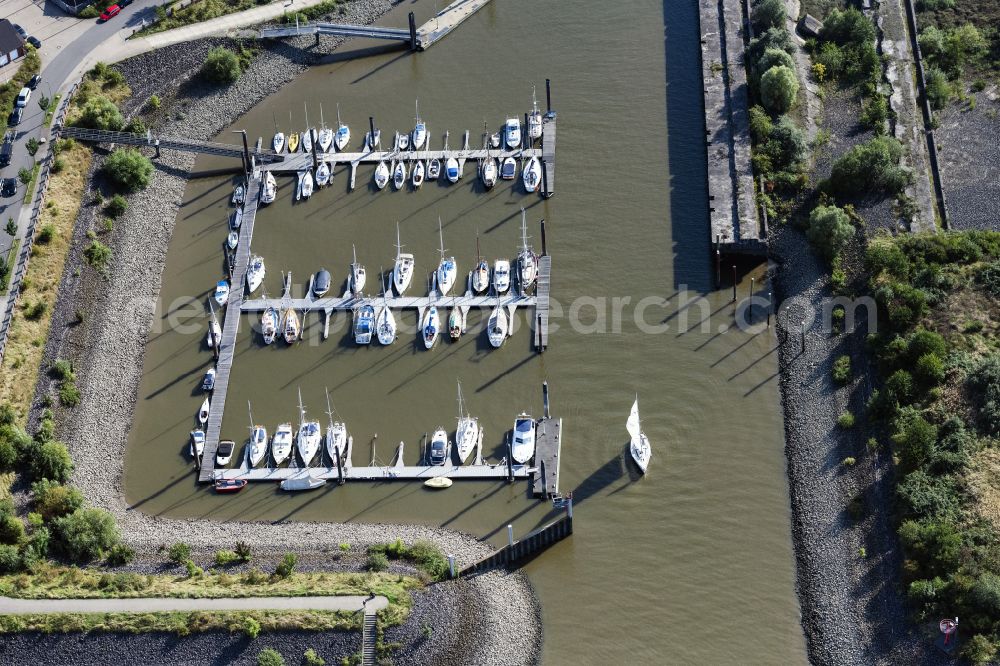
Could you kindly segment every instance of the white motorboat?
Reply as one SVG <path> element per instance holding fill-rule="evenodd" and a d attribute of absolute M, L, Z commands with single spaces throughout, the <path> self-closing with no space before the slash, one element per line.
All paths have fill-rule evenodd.
<path fill-rule="evenodd" d="M 496 294 L 502 294 L 508 291 L 510 284 L 510 262 L 505 259 L 498 259 L 494 261 L 493 276 L 493 287 Z"/>
<path fill-rule="evenodd" d="M 217 340 L 221 341 L 222 332 L 219 323 L 213 316 L 213 321 L 211 322 L 207 336 L 207 345 L 211 350 L 215 345 L 215 341 Z"/>
<path fill-rule="evenodd" d="M 407 171 L 405 163 L 402 161 L 397 162 L 393 170 L 393 184 L 395 189 L 398 190 L 402 189 L 406 181 L 407 175 Z"/>
<path fill-rule="evenodd" d="M 354 316 L 353 331 L 355 343 L 359 345 L 366 345 L 370 344 L 372 335 L 375 325 L 375 314 L 374 307 L 369 303 L 365 303 L 354 309 Z"/>
<path fill-rule="evenodd" d="M 513 157 L 510 156 L 503 158 L 500 169 L 500 178 L 504 180 L 515 180 L 517 173 L 517 162 Z"/>
<path fill-rule="evenodd" d="M 315 275 L 313 282 L 313 295 L 317 297 L 322 297 L 328 292 L 331 286 L 331 275 L 325 268 L 321 268 Z"/>
<path fill-rule="evenodd" d="M 273 149 L 275 153 L 280 153 L 283 151 L 285 144 L 285 135 L 279 131 L 274 134 L 272 142 Z"/>
<path fill-rule="evenodd" d="M 374 182 L 378 190 L 384 189 L 390 179 L 390 172 L 388 167 L 384 161 L 380 161 L 374 171 Z"/>
<path fill-rule="evenodd" d="M 392 311 L 387 302 L 386 294 L 388 290 L 384 284 L 383 295 L 383 305 L 376 318 L 376 331 L 379 342 L 383 345 L 390 345 L 395 341 L 397 333 L 397 328 L 395 319 Z"/>
<path fill-rule="evenodd" d="M 415 189 L 420 187 L 424 181 L 425 177 L 425 168 L 423 160 L 417 160 L 415 163 L 411 172 L 411 181 L 412 185 Z"/>
<path fill-rule="evenodd" d="M 430 449 L 428 453 L 428 463 L 432 466 L 444 466 L 448 461 L 450 449 L 446 431 L 440 425 L 434 432 L 431 439 Z"/>
<path fill-rule="evenodd" d="M 292 452 L 293 442 L 293 431 L 290 423 L 285 423 L 278 426 L 273 437 L 271 444 L 271 454 L 275 465 L 279 465 L 289 458 Z"/>
<path fill-rule="evenodd" d="M 443 476 L 436 476 L 428 479 L 424 482 L 424 486 L 437 490 L 438 489 L 445 489 L 451 487 L 453 483 L 450 478 Z"/>
<path fill-rule="evenodd" d="M 495 132 L 490 135 L 489 140 L 489 147 L 492 149 L 499 149 L 502 144 L 502 140 L 500 132 Z"/>
<path fill-rule="evenodd" d="M 419 112 L 419 106 L 418 101 L 415 104 L 416 113 L 415 120 L 415 126 L 412 135 L 412 146 L 413 150 L 418 150 L 422 149 L 427 139 L 427 129 L 425 124 L 420 117 Z"/>
<path fill-rule="evenodd" d="M 452 340 L 457 340 L 466 329 L 466 316 L 464 311 L 461 307 L 453 306 L 449 313 L 448 324 L 449 335 Z"/>
<path fill-rule="evenodd" d="M 332 173 L 329 162 L 325 162 L 320 163 L 316 170 L 316 175 L 315 177 L 316 185 L 320 187 L 325 187 L 330 182 Z"/>
<path fill-rule="evenodd" d="M 479 294 L 483 294 L 488 290 L 490 283 L 490 270 L 488 262 L 481 256 L 479 241 L 479 236 L 477 231 L 477 263 L 471 275 L 471 287 L 474 293 Z"/>
<path fill-rule="evenodd" d="M 524 210 L 522 207 L 522 246 L 517 256 L 518 274 L 518 281 L 519 289 L 522 295 L 526 295 L 528 290 L 534 283 L 537 277 L 538 259 L 532 247 L 528 246 L 526 231 L 526 219 Z"/>
<path fill-rule="evenodd" d="M 339 151 L 344 151 L 349 146 L 350 138 L 350 130 L 348 126 L 341 121 L 340 114 L 339 105 L 338 103 L 337 108 L 338 127 L 333 140 L 335 148 Z"/>
<path fill-rule="evenodd" d="M 493 188 L 497 182 L 498 172 L 496 161 L 493 157 L 488 157 L 482 161 L 480 168 L 480 176 L 483 183 L 486 188 L 489 189 Z"/>
<path fill-rule="evenodd" d="M 437 308 L 436 306 L 432 306 L 425 312 L 421 327 L 422 338 L 426 349 L 431 349 L 437 341 L 440 331 L 440 320 Z"/>
<path fill-rule="evenodd" d="M 208 398 L 205 398 L 199 410 L 198 415 L 198 420 L 203 427 L 208 421 L 210 410 L 210 402 Z"/>
<path fill-rule="evenodd" d="M 488 321 L 487 331 L 489 341 L 492 347 L 497 348 L 501 347 L 508 334 L 508 320 L 506 311 L 501 307 L 498 297 L 496 307 L 494 308 Z"/>
<path fill-rule="evenodd" d="M 246 191 L 245 187 L 242 183 L 235 186 L 231 199 L 231 203 L 236 206 L 240 206 L 244 203 Z"/>
<path fill-rule="evenodd" d="M 633 459 L 643 474 L 645 473 L 651 457 L 651 450 L 650 443 L 645 433 L 641 431 L 641 425 L 638 408 L 638 398 L 637 395 L 626 423 L 626 428 L 630 435 L 630 452 Z"/>
<path fill-rule="evenodd" d="M 261 331 L 263 340 L 265 344 L 269 345 L 273 343 L 277 333 L 279 321 L 279 315 L 277 310 L 273 307 L 269 307 L 261 314 Z"/>
<path fill-rule="evenodd" d="M 261 196 L 261 204 L 271 204 L 276 198 L 277 186 L 275 178 L 271 171 L 267 171 L 264 177 L 264 181 Z"/>
<path fill-rule="evenodd" d="M 436 180 L 439 178 L 441 171 L 441 163 L 440 159 L 436 157 L 428 160 L 426 178 L 429 180 Z"/>
<path fill-rule="evenodd" d="M 239 239 L 239 233 L 236 231 L 230 231 L 227 237 L 227 245 L 231 250 L 235 250 L 238 245 Z"/>
<path fill-rule="evenodd" d="M 301 198 L 308 198 L 313 194 L 314 182 L 312 174 L 310 171 L 305 171 L 300 173 L 300 183 L 299 192 Z"/>
<path fill-rule="evenodd" d="M 284 340 L 288 344 L 293 344 L 300 336 L 300 323 L 298 313 L 292 308 L 287 308 L 284 314 L 283 331 Z"/>
<path fill-rule="evenodd" d="M 457 159 L 453 157 L 448 157 L 445 164 L 445 175 L 449 182 L 454 183 L 458 182 L 461 176 L 461 173 Z"/>
<path fill-rule="evenodd" d="M 253 255 L 250 260 L 246 275 L 246 279 L 249 292 L 251 294 L 259 288 L 266 275 L 265 265 L 261 256 Z"/>
<path fill-rule="evenodd" d="M 256 467 L 263 460 L 267 453 L 268 449 L 268 434 L 266 428 L 260 425 L 253 425 L 251 429 L 251 434 L 248 446 L 249 448 L 248 453 L 249 463 L 251 467 Z"/>
<path fill-rule="evenodd" d="M 375 151 L 380 145 L 381 131 L 377 127 L 374 134 L 374 140 L 372 139 L 372 135 L 370 131 L 365 134 L 364 142 L 365 148 L 369 151 Z"/>
<path fill-rule="evenodd" d="M 469 456 L 480 442 L 482 435 L 482 431 L 477 418 L 470 415 L 464 410 L 460 381 L 458 387 L 458 395 L 459 411 L 455 441 L 457 452 L 460 462 L 464 464 Z"/>
<path fill-rule="evenodd" d="M 221 467 L 228 466 L 231 461 L 235 448 L 235 443 L 231 440 L 222 440 L 218 445 L 216 453 L 216 466 Z"/>
<path fill-rule="evenodd" d="M 322 441 L 322 432 L 319 422 L 315 421 L 306 421 L 305 410 L 301 398 L 301 390 L 299 392 L 300 423 L 297 438 L 297 446 L 301 460 L 305 467 L 309 467 L 320 448 Z"/>
<path fill-rule="evenodd" d="M 350 267 L 350 291 L 355 295 L 360 295 L 366 284 L 366 268 L 358 262 L 356 255 L 356 248 L 352 244 L 353 261 Z"/>
<path fill-rule="evenodd" d="M 402 296 L 411 283 L 414 271 L 415 263 L 413 255 L 409 253 L 402 253 L 401 248 L 399 227 L 397 223 L 397 254 L 392 274 L 394 290 L 397 296 Z"/>
<path fill-rule="evenodd" d="M 522 142 L 521 133 L 520 120 L 515 117 L 507 118 L 504 128 L 504 141 L 507 147 L 512 150 L 519 148 Z"/>
<path fill-rule="evenodd" d="M 205 432 L 199 428 L 190 432 L 189 454 L 200 464 L 200 460 L 203 454 L 205 439 Z"/>
<path fill-rule="evenodd" d="M 325 486 L 327 482 L 325 479 L 315 477 L 307 473 L 300 473 L 295 476 L 288 478 L 282 480 L 279 485 L 282 491 L 302 491 L 313 490 Z"/>
<path fill-rule="evenodd" d="M 231 230 L 237 230 L 240 228 L 242 220 L 243 212 L 242 208 L 237 208 L 231 213 L 229 220 L 229 225 Z"/>
<path fill-rule="evenodd" d="M 531 140 L 539 139 L 542 135 L 542 114 L 538 108 L 534 86 L 533 88 L 533 105 L 532 110 L 528 116 L 528 135 Z"/>
<path fill-rule="evenodd" d="M 454 257 L 446 257 L 443 242 L 443 234 L 440 216 L 439 218 L 439 227 L 440 249 L 441 258 L 435 274 L 438 290 L 442 296 L 447 294 L 455 283 L 457 276 L 457 265 Z"/>
<path fill-rule="evenodd" d="M 511 454 L 514 461 L 519 464 L 525 464 L 531 459 L 534 454 L 535 446 L 535 423 L 532 417 L 523 412 L 516 418 L 512 441 Z"/>
<path fill-rule="evenodd" d="M 538 158 L 533 156 L 527 162 L 522 171 L 522 181 L 526 192 L 532 193 L 538 190 L 540 186 L 542 177 L 542 170 L 540 162 Z"/>
<path fill-rule="evenodd" d="M 213 297 L 217 304 L 223 307 L 228 301 L 230 290 L 230 286 L 227 280 L 220 280 L 217 284 Z"/>
<path fill-rule="evenodd" d="M 213 390 L 214 388 L 216 376 L 216 368 L 212 367 L 207 371 L 205 375 L 201 386 L 202 390 L 208 392 Z"/>

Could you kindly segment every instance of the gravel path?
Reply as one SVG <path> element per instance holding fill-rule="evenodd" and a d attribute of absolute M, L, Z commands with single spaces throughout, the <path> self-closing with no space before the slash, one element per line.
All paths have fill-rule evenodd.
<path fill-rule="evenodd" d="M 388 599 L 383 596 L 368 597 L 364 596 L 303 596 L 299 597 L 250 597 L 217 599 L 203 598 L 170 598 L 68 599 L 18 599 L 0 596 L 0 613 L 11 614 L 82 613 L 104 613 L 133 612 L 137 613 L 187 611 L 287 610 L 359 611 L 374 612 L 388 606 Z"/>

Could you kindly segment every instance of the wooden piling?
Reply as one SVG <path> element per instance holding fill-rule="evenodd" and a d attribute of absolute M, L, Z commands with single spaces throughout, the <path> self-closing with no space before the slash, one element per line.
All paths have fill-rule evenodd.
<path fill-rule="evenodd" d="M 541 231 L 542 253 L 543 257 L 547 255 L 546 231 L 545 219 L 543 218 L 540 222 Z M 544 170 L 543 172 L 543 178 L 544 176 Z"/>
<path fill-rule="evenodd" d="M 410 47 L 411 51 L 415 51 L 418 49 L 417 32 L 414 12 L 409 12 L 408 19 L 410 38 Z"/>
<path fill-rule="evenodd" d="M 546 101 L 547 113 L 551 113 L 552 109 L 551 100 L 551 96 L 550 79 L 546 78 L 545 82 L 546 90 Z"/>

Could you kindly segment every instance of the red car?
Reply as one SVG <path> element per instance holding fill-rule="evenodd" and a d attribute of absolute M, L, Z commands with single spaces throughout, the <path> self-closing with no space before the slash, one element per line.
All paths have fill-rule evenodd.
<path fill-rule="evenodd" d="M 121 12 L 121 8 L 117 3 L 106 8 L 106 9 L 100 16 L 101 21 L 107 21 L 117 15 Z"/>

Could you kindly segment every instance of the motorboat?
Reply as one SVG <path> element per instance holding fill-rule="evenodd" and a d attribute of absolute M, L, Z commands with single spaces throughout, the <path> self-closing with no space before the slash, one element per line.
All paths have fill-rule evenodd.
<path fill-rule="evenodd" d="M 320 151 L 325 153 L 329 151 L 333 141 L 334 133 L 332 129 L 322 126 L 318 133 L 317 141 Z"/>
<path fill-rule="evenodd" d="M 305 410 L 301 400 L 301 390 L 299 396 L 300 422 L 297 440 L 297 446 L 302 463 L 306 467 L 310 466 L 317 453 L 320 449 L 322 442 L 322 433 L 320 424 L 316 421 L 306 421 Z"/>
<path fill-rule="evenodd" d="M 355 295 L 360 295 L 366 284 L 366 268 L 357 261 L 356 252 L 356 247 L 352 245 L 353 261 L 350 267 L 350 291 Z"/>
<path fill-rule="evenodd" d="M 337 106 L 338 128 L 334 136 L 333 142 L 335 147 L 338 151 L 344 151 L 349 146 L 350 138 L 350 130 L 348 126 L 341 121 L 340 117 L 339 104 Z"/>
<path fill-rule="evenodd" d="M 205 432 L 199 428 L 190 432 L 189 452 L 192 458 L 199 462 L 203 454 L 205 441 Z"/>
<path fill-rule="evenodd" d="M 227 237 L 227 245 L 231 251 L 237 248 L 239 240 L 239 232 L 235 231 L 230 231 Z"/>
<path fill-rule="evenodd" d="M 455 184 L 461 177 L 461 173 L 457 159 L 453 157 L 448 157 L 445 164 L 445 174 L 448 181 Z"/>
<path fill-rule="evenodd" d="M 507 147 L 512 150 L 520 148 L 522 142 L 520 122 L 516 117 L 507 118 L 504 128 L 504 141 Z"/>
<path fill-rule="evenodd" d="M 493 287 L 496 294 L 502 294 L 508 291 L 510 284 L 510 264 L 508 260 L 504 259 L 498 259 L 494 262 L 493 275 Z"/>
<path fill-rule="evenodd" d="M 216 465 L 224 467 L 230 463 L 235 449 L 235 442 L 231 440 L 223 440 L 218 445 L 216 453 Z"/>
<path fill-rule="evenodd" d="M 215 345 L 215 341 L 217 340 L 221 341 L 222 332 L 218 321 L 213 318 L 213 320 L 210 325 L 207 335 L 207 345 L 211 350 Z"/>
<path fill-rule="evenodd" d="M 433 489 L 445 489 L 451 487 L 453 483 L 450 478 L 443 476 L 437 476 L 427 479 L 424 483 L 425 486 Z"/>
<path fill-rule="evenodd" d="M 299 475 L 285 479 L 280 482 L 280 489 L 286 491 L 304 491 L 317 489 L 324 486 L 328 482 L 324 479 L 314 477 L 308 473 L 304 473 Z"/>
<path fill-rule="evenodd" d="M 264 458 L 268 450 L 268 436 L 266 428 L 260 425 L 253 425 L 251 429 L 251 434 L 248 446 L 248 453 L 249 463 L 251 467 L 257 466 Z"/>
<path fill-rule="evenodd" d="M 540 162 L 538 158 L 533 156 L 527 162 L 522 171 L 522 181 L 526 192 L 532 193 L 538 190 L 541 183 L 542 174 L 542 170 Z"/>
<path fill-rule="evenodd" d="M 400 236 L 399 227 L 397 223 L 397 254 L 392 274 L 394 291 L 398 296 L 402 296 L 411 283 L 414 271 L 415 262 L 412 254 L 401 252 L 402 246 L 400 242 Z"/>
<path fill-rule="evenodd" d="M 499 132 L 495 132 L 490 135 L 489 140 L 489 147 L 492 149 L 497 149 L 501 148 L 502 142 L 501 134 Z"/>
<path fill-rule="evenodd" d="M 231 203 L 236 206 L 240 206 L 244 204 L 246 191 L 245 187 L 242 183 L 235 186 L 231 199 Z"/>
<path fill-rule="evenodd" d="M 480 176 L 485 188 L 490 189 L 494 187 L 497 181 L 498 173 L 497 165 L 495 159 L 491 157 L 488 157 L 482 161 L 480 169 Z"/>
<path fill-rule="evenodd" d="M 426 178 L 429 180 L 437 180 L 441 172 L 441 162 L 439 158 L 433 158 L 428 161 Z"/>
<path fill-rule="evenodd" d="M 307 154 L 313 152 L 313 147 L 316 131 L 314 128 L 309 128 L 301 134 L 301 143 L 302 151 Z"/>
<path fill-rule="evenodd" d="M 250 260 L 246 275 L 246 279 L 249 292 L 251 294 L 259 288 L 266 275 L 265 265 L 261 256 L 253 255 Z"/>
<path fill-rule="evenodd" d="M 497 304 L 492 312 L 488 322 L 487 331 L 489 341 L 492 347 L 497 348 L 501 347 L 508 334 L 508 326 L 507 313 L 500 304 L 498 299 Z"/>
<path fill-rule="evenodd" d="M 651 450 L 650 443 L 647 436 L 641 429 L 641 425 L 638 408 L 638 399 L 637 395 L 626 423 L 626 428 L 630 435 L 630 454 L 642 473 L 645 473 L 651 457 Z"/>
<path fill-rule="evenodd" d="M 261 314 L 261 331 L 263 340 L 265 344 L 269 345 L 273 343 L 277 333 L 279 322 L 279 315 L 277 310 L 273 307 L 269 307 Z"/>
<path fill-rule="evenodd" d="M 454 257 L 446 257 L 443 242 L 443 232 L 440 217 L 439 218 L 439 228 L 440 250 L 441 258 L 437 269 L 435 275 L 438 290 L 442 296 L 447 294 L 455 283 L 457 276 L 457 265 Z"/>
<path fill-rule="evenodd" d="M 421 329 L 423 341 L 426 349 L 431 349 L 437 341 L 440 331 L 440 320 L 437 308 L 436 306 L 432 306 L 427 309 L 422 322 Z"/>
<path fill-rule="evenodd" d="M 240 228 L 242 220 L 243 212 L 242 208 L 236 208 L 231 214 L 229 218 L 229 222 L 230 230 L 237 230 Z"/>
<path fill-rule="evenodd" d="M 526 295 L 527 291 L 534 283 L 537 277 L 538 259 L 532 247 L 529 246 L 527 241 L 525 212 L 522 207 L 522 246 L 517 257 L 519 289 L 522 295 Z"/>
<path fill-rule="evenodd" d="M 364 140 L 365 148 L 369 151 L 373 151 L 380 146 L 380 141 L 381 133 L 380 129 L 376 128 L 374 134 L 374 139 L 373 141 L 371 131 L 366 132 Z"/>
<path fill-rule="evenodd" d="M 395 189 L 398 190 L 402 189 L 405 183 L 407 176 L 407 171 L 405 163 L 402 161 L 397 162 L 393 170 L 393 184 Z"/>
<path fill-rule="evenodd" d="M 248 479 L 216 479 L 214 483 L 215 492 L 222 494 L 229 494 L 238 492 L 248 485 Z"/>
<path fill-rule="evenodd" d="M 409 141 L 409 134 L 397 134 L 396 141 L 396 146 L 399 151 L 405 151 L 410 148 Z"/>
<path fill-rule="evenodd" d="M 325 187 L 330 182 L 332 171 L 328 162 L 325 161 L 320 163 L 316 170 L 315 182 L 318 187 Z"/>
<path fill-rule="evenodd" d="M 303 171 L 300 176 L 300 185 L 299 192 L 301 198 L 308 198 L 313 194 L 314 182 L 313 177 L 310 171 Z"/>
<path fill-rule="evenodd" d="M 275 465 L 279 465 L 289 458 L 292 451 L 293 441 L 293 431 L 290 423 L 285 423 L 278 426 L 273 437 L 271 444 L 271 454 Z"/>
<path fill-rule="evenodd" d="M 420 117 L 418 100 L 415 104 L 416 113 L 414 129 L 412 133 L 412 140 L 411 142 L 413 150 L 419 150 L 423 148 L 427 140 L 428 135 L 426 125 Z"/>
<path fill-rule="evenodd" d="M 281 153 L 284 148 L 285 144 L 285 135 L 279 131 L 274 134 L 272 142 L 273 149 L 275 153 Z"/>
<path fill-rule="evenodd" d="M 298 151 L 300 140 L 299 134 L 296 132 L 291 132 L 288 136 L 287 143 L 288 153 L 294 153 Z"/>
<path fill-rule="evenodd" d="M 432 436 L 428 457 L 429 464 L 433 466 L 441 466 L 445 465 L 449 457 L 450 449 L 445 429 L 440 425 L 434 432 Z"/>
<path fill-rule="evenodd" d="M 203 427 L 207 422 L 209 417 L 210 409 L 210 403 L 208 398 L 205 398 L 200 408 L 197 416 L 199 422 Z"/>
<path fill-rule="evenodd" d="M 378 190 L 384 189 L 390 178 L 390 172 L 388 167 L 384 161 L 380 161 L 374 171 L 374 182 Z"/>
<path fill-rule="evenodd" d="M 217 304 L 223 307 L 228 301 L 230 290 L 230 286 L 228 280 L 220 280 L 217 284 L 213 297 Z"/>
<path fill-rule="evenodd" d="M 293 344 L 300 336 L 300 323 L 298 313 L 292 308 L 287 308 L 284 314 L 283 336 L 287 344 Z"/>
<path fill-rule="evenodd" d="M 316 274 L 313 283 L 313 294 L 317 297 L 322 297 L 329 291 L 331 284 L 331 275 L 325 268 L 321 268 Z"/>
<path fill-rule="evenodd" d="M 535 446 L 535 423 L 532 417 L 523 412 L 516 418 L 514 427 L 511 450 L 511 454 L 514 461 L 519 464 L 525 464 L 531 459 L 534 454 Z"/>
<path fill-rule="evenodd" d="M 464 312 L 461 307 L 456 306 L 451 309 L 448 320 L 449 335 L 452 340 L 458 340 L 466 328 L 466 317 Z"/>
<path fill-rule="evenodd" d="M 216 368 L 212 367 L 206 373 L 203 379 L 202 385 L 202 390 L 207 392 L 213 390 L 214 388 L 216 376 Z"/>
<path fill-rule="evenodd" d="M 423 160 L 417 160 L 415 163 L 411 172 L 411 181 L 412 185 L 415 189 L 420 187 L 424 181 L 425 177 L 425 168 Z"/>
<path fill-rule="evenodd" d="M 261 204 L 271 204 L 276 198 L 277 186 L 275 177 L 271 171 L 267 171 L 264 177 L 263 187 L 261 195 Z"/>
<path fill-rule="evenodd" d="M 459 412 L 455 440 L 457 452 L 460 462 L 464 463 L 472 452 L 480 442 L 482 435 L 482 431 L 477 418 L 470 415 L 465 411 L 462 398 L 461 386 L 459 381 L 458 386 L 458 394 Z"/>
<path fill-rule="evenodd" d="M 479 294 L 483 294 L 488 290 L 490 283 L 490 271 L 489 264 L 482 256 L 480 251 L 478 231 L 477 234 L 477 262 L 475 267 L 471 274 L 471 287 L 474 293 Z"/>
<path fill-rule="evenodd" d="M 370 344 L 375 322 L 375 314 L 374 307 L 369 303 L 364 303 L 354 309 L 354 316 L 353 331 L 355 343 L 361 345 L 366 345 Z"/>
<path fill-rule="evenodd" d="M 538 107 L 534 87 L 533 89 L 533 106 L 532 110 L 528 115 L 528 133 L 529 139 L 533 140 L 541 138 L 542 134 L 542 114 Z"/>
<path fill-rule="evenodd" d="M 517 162 L 513 157 L 510 156 L 503 158 L 500 169 L 500 178 L 504 180 L 515 180 L 517 173 Z"/>

